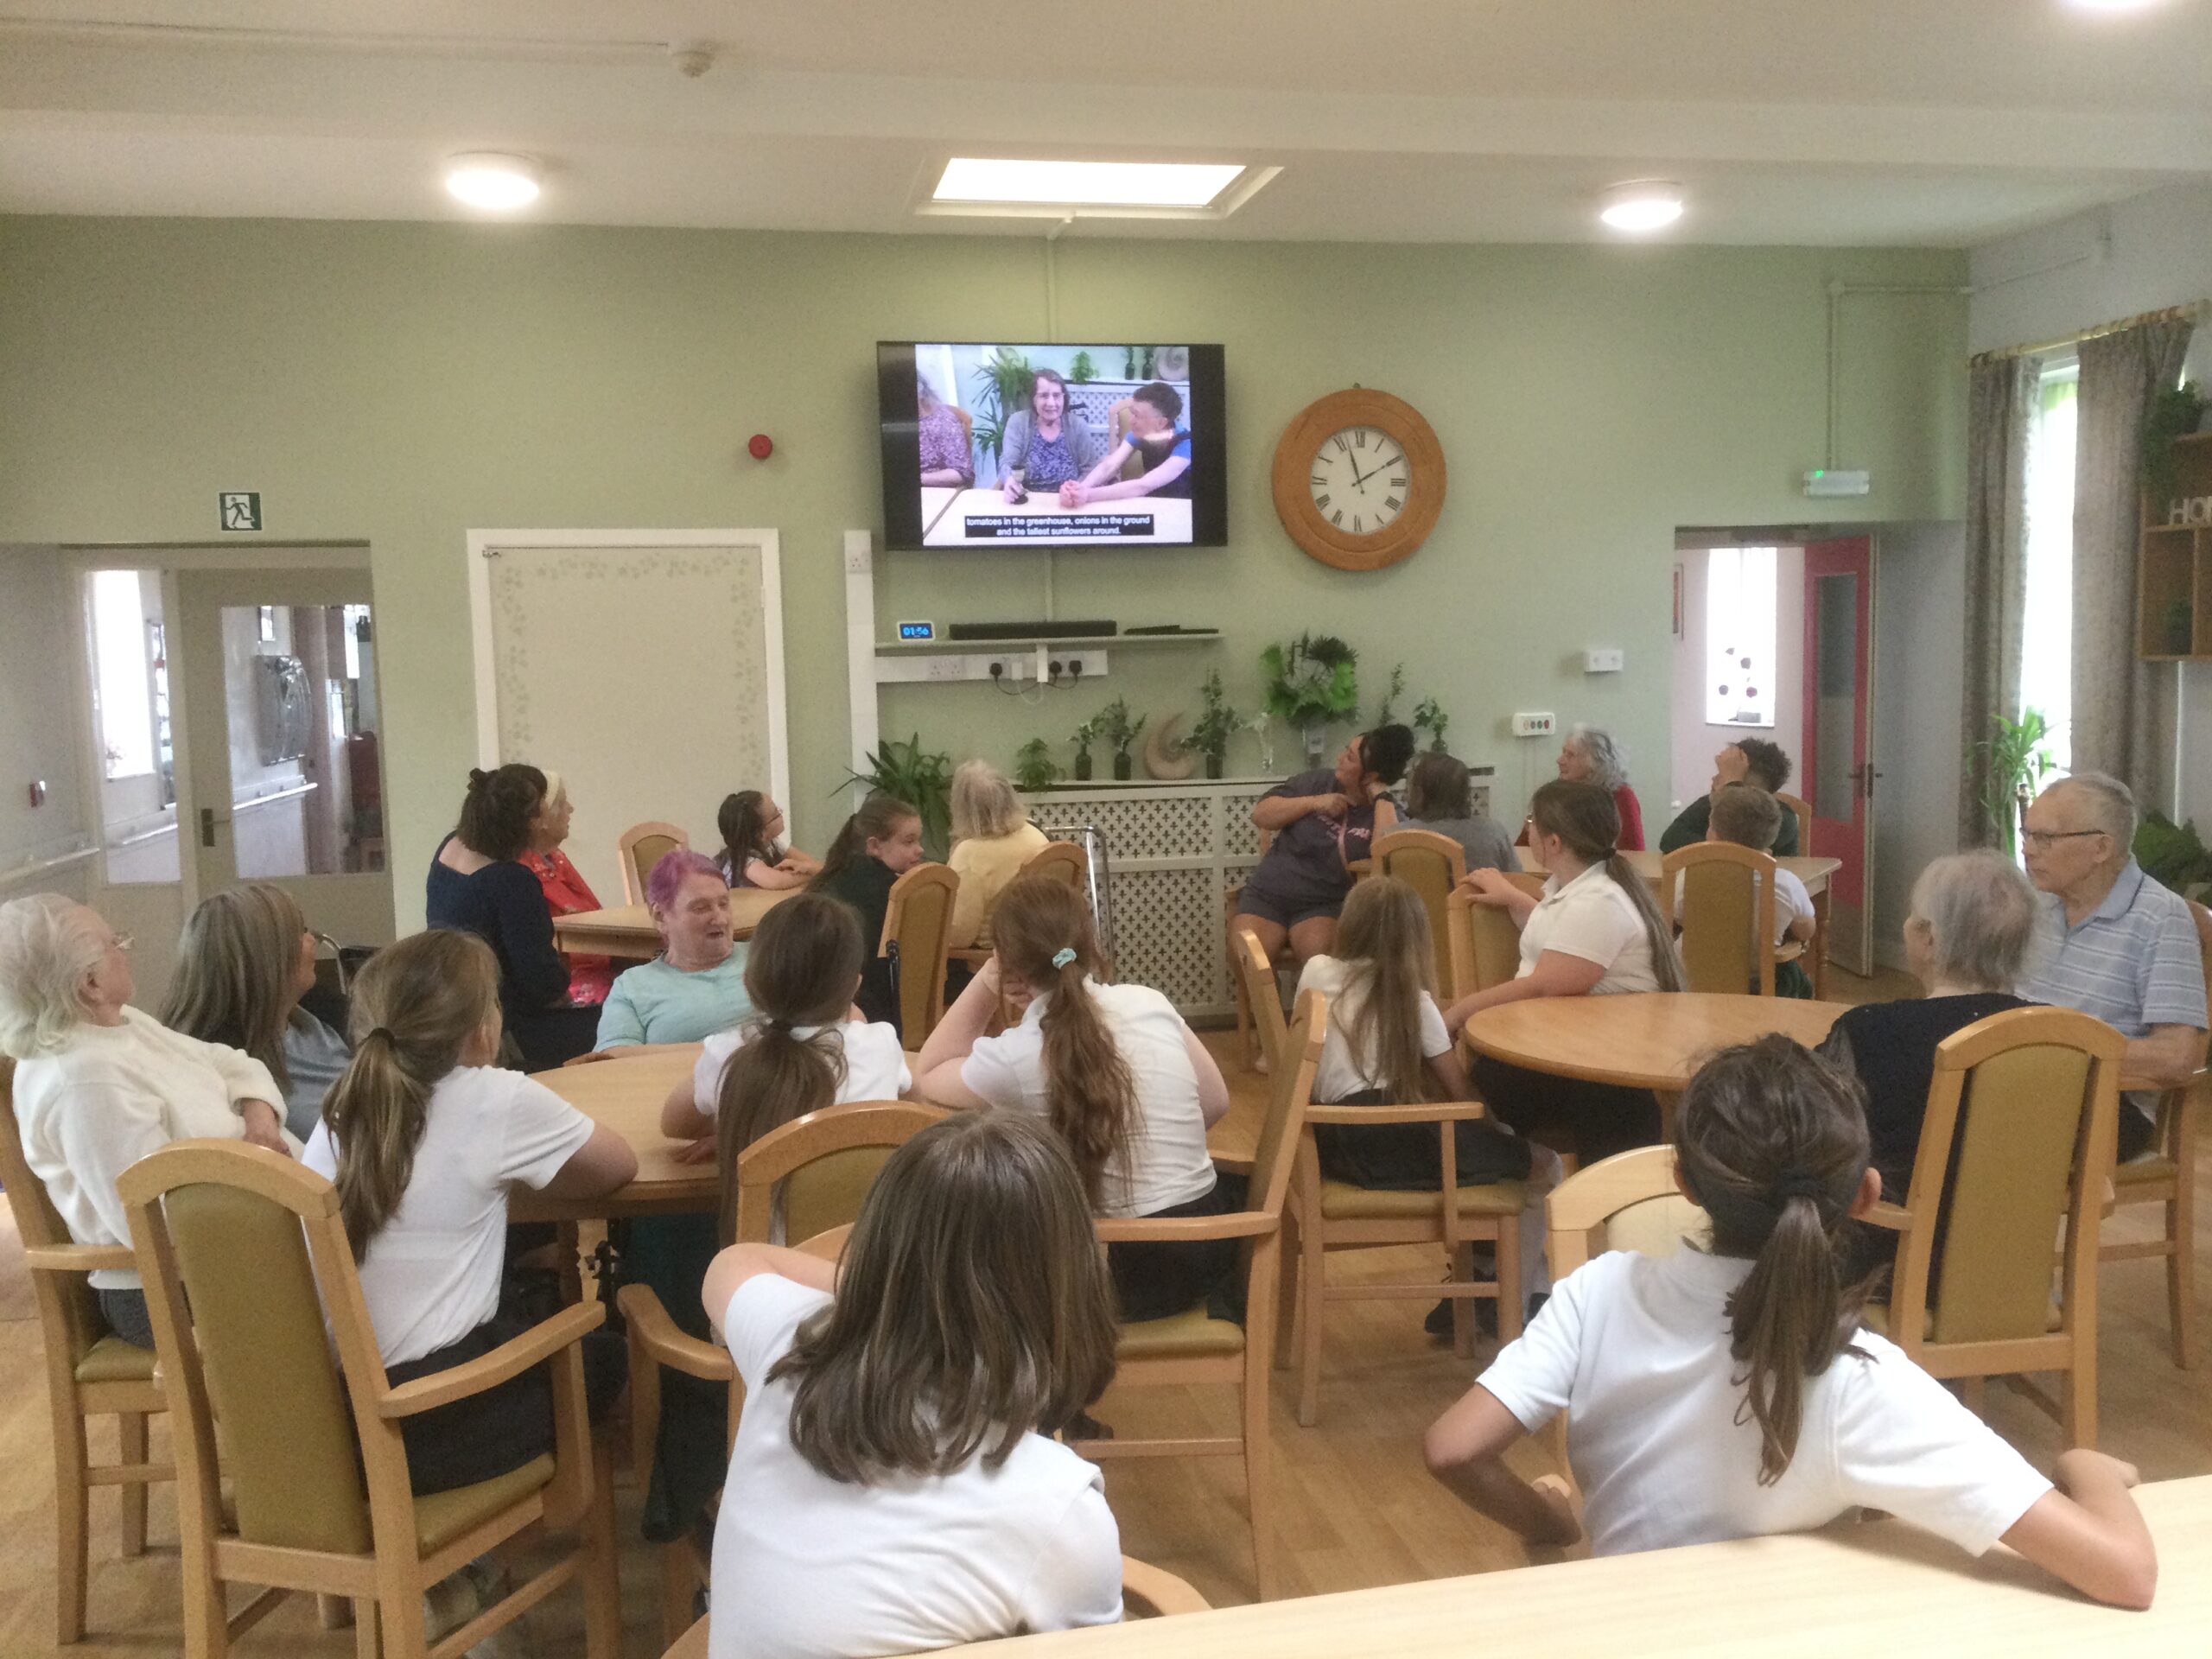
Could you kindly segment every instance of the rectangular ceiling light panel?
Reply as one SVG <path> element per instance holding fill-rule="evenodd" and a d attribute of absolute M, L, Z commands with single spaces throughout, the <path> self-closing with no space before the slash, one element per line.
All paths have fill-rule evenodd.
<path fill-rule="evenodd" d="M 1246 170 L 1242 164 L 1077 162 L 956 157 L 949 162 L 931 198 L 938 203 L 1011 203 L 1071 206 L 1202 208 L 1211 205 Z"/>

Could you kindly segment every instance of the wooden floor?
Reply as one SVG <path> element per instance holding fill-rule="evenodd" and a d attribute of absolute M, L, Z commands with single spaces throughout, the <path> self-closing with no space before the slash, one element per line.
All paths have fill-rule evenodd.
<path fill-rule="evenodd" d="M 1425 1475 L 1419 1440 L 1430 1420 L 1464 1389 L 1491 1350 L 1479 1349 L 1472 1368 L 1420 1331 L 1425 1304 L 1399 1300 L 1339 1304 L 1327 1317 L 1319 1425 L 1300 1430 L 1278 1383 L 1274 1438 L 1285 1593 L 1335 1591 L 1519 1566 L 1529 1558 L 1517 1542 L 1452 1500 Z M 53 1653 L 51 1440 L 37 1326 L 22 1293 L 11 1224 L 0 1206 L 0 1656 Z M 2187 1375 L 2171 1366 L 2166 1344 L 2163 1276 L 2152 1262 L 2108 1268 L 2101 1279 L 2102 1446 L 2154 1479 L 2212 1472 L 2212 1362 Z M 1107 1477 L 1126 1552 L 1183 1574 L 1217 1605 L 1251 1599 L 1249 1551 L 1239 1463 L 1225 1459 L 1114 1465 Z M 137 1561 L 117 1558 L 114 1497 L 102 1491 L 94 1496 L 90 1639 L 71 1653 L 105 1656 L 166 1655 L 180 1650 L 174 1517 L 157 1495 L 150 1529 L 156 1548 Z M 1099 1414 L 1125 1433 L 1230 1432 L 1234 1411 L 1227 1394 L 1167 1390 L 1104 1402 Z M 618 1487 L 627 1656 L 658 1655 L 653 1564 L 635 1531 L 639 1496 L 625 1482 Z M 295 1602 L 241 1642 L 241 1655 L 349 1656 L 351 1636 L 317 1630 L 310 1606 Z M 2047 1469 L 2059 1447 L 2056 1426 L 2008 1389 L 1990 1391 L 1992 1419 L 2036 1463 Z M 529 1616 L 527 1652 L 543 1659 L 582 1653 L 577 1599 L 565 1592 Z M 1415 1252 L 1355 1253 L 1332 1262 L 1332 1275 L 1405 1276 Z M 1855 1001 L 1911 992 L 1902 975 L 1866 982 L 1837 974 L 1830 995 Z M 2212 1211 L 2212 1154 L 2196 1172 L 2201 1202 Z M 2212 1247 L 2199 1238 L 2200 1282 L 2212 1285 Z M 2109 1224 L 2110 1230 L 2148 1230 L 2148 1211 Z M 1258 1090 L 1261 1080 L 1231 1068 L 1239 1094 Z M 1227 1062 L 1232 1039 L 1217 1033 L 1208 1039 Z M 113 1455 L 111 1430 L 95 1454 Z"/>

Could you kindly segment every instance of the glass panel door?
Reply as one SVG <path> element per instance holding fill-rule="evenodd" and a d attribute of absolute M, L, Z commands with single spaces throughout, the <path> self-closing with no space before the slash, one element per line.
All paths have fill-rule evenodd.
<path fill-rule="evenodd" d="M 1806 545 L 1805 553 L 1805 693 L 1800 773 L 1813 816 L 1810 855 L 1839 861 L 1823 898 L 1825 944 L 1829 960 L 1855 974 L 1872 972 L 1872 907 L 1868 901 L 1872 822 L 1868 803 L 1875 776 L 1869 754 L 1873 574 L 1871 540 L 1862 537 Z"/>

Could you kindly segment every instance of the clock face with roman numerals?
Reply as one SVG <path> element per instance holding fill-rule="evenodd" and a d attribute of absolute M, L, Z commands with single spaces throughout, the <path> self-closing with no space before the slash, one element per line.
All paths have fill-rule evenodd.
<path fill-rule="evenodd" d="M 1359 424 L 1334 432 L 1323 440 L 1314 457 L 1307 484 L 1315 509 L 1333 527 L 1352 536 L 1377 534 L 1395 522 L 1405 510 L 1414 486 L 1410 465 L 1403 446 L 1379 428 Z"/>
<path fill-rule="evenodd" d="M 1272 470 L 1272 495 L 1278 516 L 1291 539 L 1311 557 L 1339 569 L 1357 572 L 1381 569 L 1414 553 L 1435 528 L 1445 501 L 1447 467 L 1435 433 L 1417 410 L 1402 399 L 1381 391 L 1355 387 L 1319 397 L 1293 419 L 1277 443 Z"/>

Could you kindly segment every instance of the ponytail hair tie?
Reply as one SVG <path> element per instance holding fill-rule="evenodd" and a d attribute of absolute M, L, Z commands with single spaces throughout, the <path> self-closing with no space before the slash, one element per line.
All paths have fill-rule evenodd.
<path fill-rule="evenodd" d="M 396 1043 L 396 1036 L 389 1027 L 382 1025 L 377 1025 L 372 1027 L 363 1038 L 364 1043 L 372 1039 L 381 1037 L 388 1043 Z"/>
<path fill-rule="evenodd" d="M 1072 947 L 1063 946 L 1052 957 L 1052 965 L 1056 969 L 1062 969 L 1077 961 L 1077 953 Z"/>
<path fill-rule="evenodd" d="M 1772 1190 L 1777 1205 L 1799 1198 L 1811 1198 L 1817 1203 L 1827 1192 L 1827 1183 L 1817 1176 L 1804 1171 L 1787 1171 L 1777 1180 Z"/>

